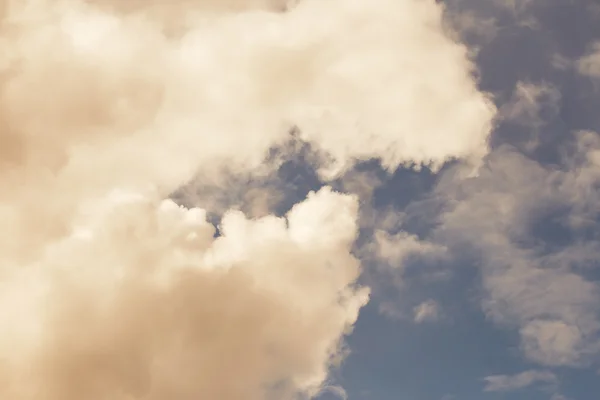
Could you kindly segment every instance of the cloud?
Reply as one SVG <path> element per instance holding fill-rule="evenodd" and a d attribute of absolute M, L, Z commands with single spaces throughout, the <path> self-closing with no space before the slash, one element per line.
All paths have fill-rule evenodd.
<path fill-rule="evenodd" d="M 268 149 L 286 140 L 288 130 L 297 126 L 303 138 L 325 151 L 330 159 L 328 172 L 348 167 L 354 160 L 381 157 L 385 166 L 392 168 L 401 163 L 440 164 L 452 157 L 479 157 L 487 153 L 486 141 L 493 112 L 489 100 L 477 90 L 466 48 L 445 37 L 440 8 L 430 1 L 305 0 L 288 12 L 224 12 L 243 4 L 259 5 L 267 2 L 230 2 L 218 8 L 221 12 L 207 13 L 217 2 L 185 2 L 179 37 L 165 36 L 161 23 L 162 13 L 155 15 L 151 4 L 114 14 L 106 11 L 106 2 L 85 3 L 36 0 L 33 7 L 11 7 L 10 21 L 18 28 L 6 38 L 6 70 L 14 70 L 5 86 L 3 102 L 11 105 L 11 113 L 3 118 L 20 139 L 13 146 L 44 148 L 44 155 L 59 163 L 69 145 L 77 157 L 70 156 L 69 170 L 110 163 L 113 169 L 131 171 L 121 178 L 129 183 L 135 170 L 156 174 L 162 182 L 186 178 L 195 169 L 229 165 L 232 169 L 259 165 Z M 128 156 L 143 143 L 146 160 L 162 157 L 160 165 L 171 164 L 168 173 L 154 164 L 134 165 Z M 42 127 L 49 143 L 27 145 Z M 38 111 L 35 122 L 26 118 L 32 106 Z M 379 30 L 370 30 L 371 21 L 378 21 Z M 62 92 L 64 99 L 58 102 L 52 94 Z M 41 86 L 48 89 L 34 96 L 30 95 Z M 41 162 L 42 155 L 28 155 Z"/>
<path fill-rule="evenodd" d="M 419 323 L 430 321 L 434 321 L 438 319 L 440 315 L 440 307 L 438 303 L 433 300 L 428 300 L 423 302 L 417 306 L 413 309 L 414 318 L 414 322 Z"/>
<path fill-rule="evenodd" d="M 344 390 L 341 386 L 332 385 L 324 387 L 321 393 L 330 393 L 334 396 L 342 400 L 346 400 L 348 399 L 348 395 L 345 389 Z"/>
<path fill-rule="evenodd" d="M 529 358 L 545 364 L 564 365 L 572 364 L 579 355 L 582 338 L 582 333 L 578 327 L 561 321 L 552 320 L 548 321 L 540 320 L 536 320 L 526 324 L 521 330 L 521 336 L 523 339 L 523 348 L 526 354 Z"/>
<path fill-rule="evenodd" d="M 497 23 L 496 19 L 490 17 L 488 18 L 483 17 L 471 10 L 467 10 L 459 12 L 455 12 L 451 9 L 446 11 L 448 20 L 453 29 L 463 36 L 476 39 L 486 44 L 491 42 L 498 34 L 500 30 Z"/>
<path fill-rule="evenodd" d="M 552 56 L 550 63 L 551 63 L 552 67 L 558 70 L 568 70 L 572 67 L 573 63 L 573 61 L 559 53 L 554 53 Z"/>
<path fill-rule="evenodd" d="M 427 268 L 432 265 L 449 259 L 447 248 L 440 244 L 421 239 L 416 235 L 403 231 L 393 234 L 381 229 L 376 229 L 371 240 L 359 249 L 360 258 L 370 266 L 365 275 L 369 280 L 375 295 L 380 297 L 379 310 L 382 314 L 392 319 L 403 319 L 412 320 L 417 323 L 437 320 L 440 316 L 440 307 L 435 301 L 430 299 L 422 302 L 413 307 L 415 300 L 413 293 L 417 285 L 447 278 L 446 271 Z M 384 227 L 387 223 L 390 230 L 399 225 L 400 221 L 386 217 L 385 213 L 377 227 Z"/>
<path fill-rule="evenodd" d="M 579 59 L 577 64 L 579 73 L 583 75 L 588 76 L 594 78 L 600 78 L 600 42 L 596 42 L 591 45 L 587 54 L 583 57 Z"/>
<path fill-rule="evenodd" d="M 587 234 L 597 228 L 598 203 L 600 194 L 596 189 L 600 176 L 600 140 L 597 134 L 590 132 L 579 132 L 572 147 L 564 152 L 563 168 L 545 167 L 507 147 L 498 148 L 488 158 L 476 177 L 466 178 L 459 173 L 451 171 L 441 179 L 436 190 L 438 199 L 445 204 L 438 220 L 438 226 L 428 240 L 435 244 L 446 246 L 455 252 L 469 250 L 481 266 L 480 273 L 482 281 L 482 306 L 487 315 L 498 324 L 519 329 L 523 353 L 531 360 L 544 365 L 581 365 L 598 353 L 598 335 L 600 328 L 598 317 L 598 285 L 587 278 L 584 272 L 600 254 L 594 239 Z"/>
<path fill-rule="evenodd" d="M 19 269 L 3 272 L 0 318 L 5 329 L 0 344 L 3 361 L 0 392 L 3 398 L 35 399 L 42 392 L 47 399 L 156 398 L 189 398 L 204 394 L 227 399 L 261 399 L 317 390 L 340 353 L 340 339 L 356 319 L 368 292 L 352 287 L 359 273 L 359 262 L 349 253 L 356 231 L 357 199 L 323 189 L 292 209 L 285 219 L 272 217 L 250 220 L 237 211 L 224 216 L 220 237 L 213 239 L 214 227 L 205 221 L 202 209 L 184 209 L 167 200 L 159 204 L 137 195 L 119 195 L 96 207 L 108 207 L 100 221 L 83 218 L 78 232 L 49 247 L 44 257 Z M 223 385 L 225 377 L 233 379 Z"/>
<path fill-rule="evenodd" d="M 511 11 L 516 14 L 522 12 L 531 7 L 535 0 L 492 0 L 492 3 L 496 4 L 497 6 L 505 8 Z"/>
<path fill-rule="evenodd" d="M 542 142 L 543 138 L 543 134 L 542 129 L 547 125 L 550 120 L 554 118 L 559 114 L 561 99 L 561 92 L 553 85 L 546 82 L 536 83 L 519 81 L 515 86 L 511 97 L 508 102 L 502 105 L 498 114 L 498 121 L 520 127 L 526 129 L 526 133 L 523 133 L 511 141 L 514 146 L 520 146 L 526 151 L 532 151 L 538 148 Z"/>
<path fill-rule="evenodd" d="M 400 232 L 393 235 L 378 229 L 375 233 L 375 239 L 372 247 L 377 259 L 394 268 L 402 269 L 406 260 L 413 256 L 434 259 L 442 258 L 445 254 L 446 250 L 443 246 L 419 239 L 416 235 L 405 232 Z"/>
<path fill-rule="evenodd" d="M 561 95 L 557 88 L 548 83 L 544 83 L 536 84 L 528 82 L 517 82 L 510 101 L 501 108 L 500 114 L 500 118 L 527 125 L 535 129 L 539 129 L 544 122 L 540 113 L 545 105 L 550 108 L 554 113 L 558 112 Z"/>
<path fill-rule="evenodd" d="M 558 380 L 554 374 L 548 371 L 530 370 L 514 375 L 495 375 L 484 378 L 487 384 L 484 390 L 487 392 L 510 391 L 521 389 L 538 383 L 556 384 Z"/>
<path fill-rule="evenodd" d="M 285 157 L 267 163 L 270 152 L 287 144 L 293 131 L 319 155 L 312 162 L 324 180 L 340 176 L 358 161 L 378 157 L 389 170 L 401 164 L 438 166 L 455 157 L 477 161 L 488 152 L 487 142 L 494 110 L 486 94 L 479 92 L 467 48 L 445 35 L 441 8 L 432 1 L 359 0 L 249 1 L 121 2 L 115 1 L 31 0 L 0 3 L 0 192 L 0 323 L 5 329 L 0 340 L 0 397 L 27 400 L 166 399 L 207 397 L 225 399 L 284 399 L 317 392 L 345 353 L 342 342 L 368 298 L 368 290 L 356 286 L 361 263 L 350 253 L 357 235 L 358 199 L 326 188 L 312 194 L 280 218 L 269 214 L 280 199 L 268 185 L 228 191 L 235 182 L 273 175 Z M 201 191 L 182 207 L 167 199 L 185 187 Z M 223 214 L 218 228 L 206 221 L 208 212 Z M 415 239 L 405 238 L 409 248 L 418 249 Z M 222 200 L 217 189 L 225 190 L 229 196 Z"/>

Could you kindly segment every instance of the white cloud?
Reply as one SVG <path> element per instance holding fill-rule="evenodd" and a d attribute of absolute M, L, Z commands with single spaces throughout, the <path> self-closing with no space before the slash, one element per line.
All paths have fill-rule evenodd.
<path fill-rule="evenodd" d="M 259 398 L 318 390 L 340 349 L 340 339 L 357 318 L 359 308 L 366 302 L 367 291 L 351 287 L 359 273 L 359 262 L 349 253 L 356 231 L 356 199 L 324 189 L 296 206 L 285 219 L 272 217 L 250 220 L 237 211 L 224 216 L 220 238 L 213 239 L 214 228 L 204 220 L 202 210 L 185 210 L 168 201 L 158 204 L 144 197 L 131 197 L 125 202 L 102 202 L 105 211 L 101 220 L 81 216 L 80 225 L 93 234 L 67 237 L 48 247 L 43 257 L 16 270 L 3 270 L 0 318 L 4 327 L 0 348 L 3 361 L 1 398 L 37 398 L 33 393 L 43 391 L 50 400 L 118 398 L 122 396 L 157 398 L 192 397 L 205 394 L 221 398 Z M 267 389 L 283 381 L 282 394 Z M 233 381 L 223 384 L 225 377 L 234 377 Z"/>
<path fill-rule="evenodd" d="M 414 320 L 416 323 L 420 323 L 429 321 L 433 321 L 437 320 L 440 316 L 440 307 L 438 303 L 433 300 L 428 300 L 423 302 L 417 306 L 413 309 Z"/>
<path fill-rule="evenodd" d="M 507 391 L 511 391 L 521 389 L 538 383 L 555 384 L 559 381 L 557 378 L 552 372 L 546 371 L 530 370 L 514 375 L 495 375 L 484 378 L 487 384 L 484 390 L 488 392 Z"/>
<path fill-rule="evenodd" d="M 4 328 L 0 343 L 0 398 L 36 400 L 42 392 L 47 400 L 151 398 L 285 399 L 320 389 L 330 368 L 342 357 L 341 344 L 367 299 L 367 291 L 355 287 L 361 264 L 350 252 L 357 233 L 357 199 L 324 189 L 292 208 L 285 219 L 267 215 L 275 199 L 260 189 L 243 197 L 255 219 L 222 205 L 208 194 L 197 209 L 180 208 L 166 198 L 191 180 L 206 186 L 227 187 L 230 175 L 268 175 L 272 167 L 263 163 L 269 150 L 286 142 L 293 127 L 324 156 L 317 164 L 328 178 L 363 159 L 378 157 L 389 169 L 404 163 L 439 165 L 456 156 L 476 161 L 487 153 L 487 140 L 494 111 L 486 95 L 478 92 L 466 48 L 445 36 L 440 6 L 429 0 L 305 0 L 286 11 L 285 1 L 233 1 L 137 2 L 57 0 L 31 0 L 4 7 L 0 27 L 0 220 L 0 323 Z M 219 237 L 214 239 L 215 227 L 206 222 L 206 209 L 224 211 Z"/>
<path fill-rule="evenodd" d="M 357 159 L 380 157 L 389 168 L 404 162 L 439 164 L 452 157 L 479 157 L 486 153 L 486 141 L 493 112 L 487 98 L 476 90 L 466 49 L 443 34 L 441 10 L 431 1 L 305 0 L 288 13 L 205 13 L 204 7 L 212 7 L 215 2 L 187 2 L 180 12 L 190 11 L 177 37 L 164 36 L 159 24 L 167 17 L 140 6 L 132 15 L 109 14 L 88 4 L 36 1 L 36 7 L 22 8 L 17 5 L 12 13 L 20 28 L 18 38 L 6 39 L 6 54 L 13 54 L 21 66 L 6 85 L 4 102 L 11 105 L 11 114 L 2 118 L 20 133 L 18 142 L 59 159 L 72 146 L 68 171 L 110 166 L 112 172 L 129 171 L 120 178 L 128 183 L 149 176 L 165 184 L 186 179 L 194 169 L 227 164 L 232 168 L 251 167 L 261 162 L 267 149 L 284 141 L 291 126 L 298 126 L 302 136 L 329 154 L 340 169 Z M 47 132 L 47 141 L 29 145 L 40 128 Z M 129 158 L 132 151 L 140 152 L 142 142 L 145 161 Z M 36 121 L 25 118 L 32 106 L 38 111 Z M 40 154 L 29 154 L 32 161 L 42 162 Z M 62 92 L 62 100 L 57 102 L 52 93 Z M 42 87 L 47 89 L 35 96 L 29 94 Z M 376 20 L 378 29 L 369 29 Z"/>

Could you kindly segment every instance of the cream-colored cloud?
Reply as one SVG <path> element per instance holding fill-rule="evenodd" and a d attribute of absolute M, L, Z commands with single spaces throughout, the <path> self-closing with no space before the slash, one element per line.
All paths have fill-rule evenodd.
<path fill-rule="evenodd" d="M 2 364 L 0 394 L 2 398 L 27 399 L 163 399 L 205 396 L 233 399 L 287 398 L 295 393 L 317 391 L 339 353 L 341 336 L 348 331 L 366 300 L 368 292 L 351 288 L 359 272 L 359 262 L 349 253 L 356 231 L 356 199 L 324 189 L 293 208 L 285 219 L 272 217 L 250 220 L 237 211 L 224 216 L 221 228 L 222 236 L 213 239 L 214 227 L 205 221 L 202 209 L 183 209 L 168 200 L 158 204 L 151 199 L 120 193 L 81 211 L 76 232 L 47 248 L 44 256 L 29 265 L 3 271 L 0 305 L 0 320 L 4 327 L 0 345 Z M 93 219 L 87 212 L 95 210 Z"/>
<path fill-rule="evenodd" d="M 187 15 L 181 36 L 166 36 L 154 13 L 156 3 L 139 3 L 129 12 L 98 6 L 99 2 L 32 0 L 25 2 L 10 2 L 4 17 L 2 67 L 0 175 L 6 194 L 6 212 L 0 210 L 10 232 L 29 230 L 25 226 L 44 221 L 45 229 L 28 240 L 35 248 L 50 236 L 64 234 L 63 221 L 77 203 L 119 187 L 135 190 L 156 190 L 164 197 L 195 177 L 204 184 L 219 182 L 223 168 L 236 172 L 257 169 L 269 149 L 287 141 L 290 128 L 297 127 L 301 136 L 325 153 L 329 162 L 320 165 L 322 173 L 342 170 L 358 158 L 381 157 L 387 167 L 407 162 L 439 164 L 452 157 L 478 157 L 486 153 L 486 140 L 493 111 L 485 96 L 476 90 L 465 48 L 444 36 L 440 7 L 429 1 L 305 0 L 285 13 L 273 11 L 267 3 L 231 2 L 230 6 L 218 6 L 219 12 L 206 12 L 217 3 L 188 1 L 172 6 Z M 31 212 L 32 202 L 53 193 L 46 206 Z M 18 251 L 20 237 L 10 247 Z"/>
<path fill-rule="evenodd" d="M 224 168 L 234 173 L 252 171 L 262 163 L 268 149 L 288 141 L 290 128 L 298 127 L 301 137 L 325 153 L 330 161 L 320 164 L 322 173 L 332 173 L 350 165 L 355 159 L 381 157 L 387 167 L 407 162 L 439 164 L 452 157 L 479 157 L 486 152 L 486 140 L 493 111 L 485 96 L 477 91 L 465 47 L 445 37 L 440 8 L 430 1 L 305 0 L 284 14 L 259 3 L 234 2 L 217 12 L 205 12 L 216 3 L 187 1 L 172 6 L 187 16 L 181 23 L 185 25 L 177 37 L 166 36 L 153 10 L 157 3 L 140 3 L 130 12 L 97 6 L 98 2 L 31 0 L 27 2 L 11 2 L 4 15 L 0 110 L 0 176 L 6 201 L 0 212 L 6 224 L 4 235 L 14 239 L 6 246 L 23 254 L 21 232 L 28 232 L 28 255 L 49 238 L 65 234 L 64 220 L 80 200 L 100 196 L 118 186 L 140 191 L 157 190 L 163 197 L 195 178 L 204 183 L 219 183 Z M 44 207 L 32 207 L 40 197 L 49 199 Z"/>
<path fill-rule="evenodd" d="M 179 7 L 199 14 L 177 40 L 165 36 L 152 19 L 151 4 L 125 16 L 107 13 L 104 9 L 71 1 L 31 0 L 32 7 L 15 5 L 8 19 L 15 27 L 5 39 L 8 69 L 13 71 L 4 91 L 4 103 L 12 105 L 8 120 L 13 131 L 21 130 L 20 136 L 32 137 L 44 129 L 44 158 L 51 143 L 56 147 L 53 160 L 57 166 L 68 145 L 80 157 L 71 157 L 68 170 L 78 170 L 84 166 L 110 164 L 115 171 L 130 163 L 125 181 L 150 172 L 167 182 L 188 174 L 190 169 L 226 161 L 233 166 L 255 167 L 269 147 L 283 142 L 291 125 L 297 126 L 302 136 L 327 152 L 334 159 L 334 167 L 344 168 L 355 158 L 381 157 L 386 167 L 408 162 L 439 164 L 452 157 L 482 156 L 486 151 L 486 141 L 493 110 L 483 94 L 477 91 L 465 48 L 444 36 L 440 9 L 432 1 L 305 0 L 288 12 L 208 13 L 203 10 L 215 2 L 184 2 Z M 162 156 L 161 165 L 172 164 L 168 172 L 151 164 L 136 165 L 128 156 L 143 141 L 147 160 Z M 32 107 L 36 108 L 36 119 L 27 118 Z M 86 151 L 92 140 L 94 152 Z"/>
<path fill-rule="evenodd" d="M 485 95 L 477 90 L 466 48 L 445 36 L 440 7 L 430 0 L 305 0 L 294 4 L 281 1 L 233 1 L 135 2 L 64 0 L 1 1 L 0 7 L 0 231 L 0 323 L 4 328 L 0 343 L 0 397 L 19 400 L 140 399 L 157 400 L 208 397 L 226 399 L 279 399 L 316 391 L 341 356 L 340 347 L 368 293 L 353 287 L 361 269 L 350 251 L 357 233 L 357 199 L 324 189 L 296 206 L 283 218 L 266 215 L 276 199 L 261 190 L 243 195 L 253 219 L 238 211 L 219 208 L 219 199 L 198 196 L 207 206 L 186 210 L 165 199 L 186 184 L 227 187 L 223 179 L 240 174 L 265 176 L 280 164 L 264 164 L 269 151 L 286 143 L 292 130 L 324 156 L 315 163 L 324 178 L 334 177 L 359 160 L 376 157 L 389 169 L 404 163 L 438 165 L 457 156 L 476 161 L 487 153 L 487 138 L 494 111 Z M 218 235 L 206 219 L 206 209 L 224 211 Z"/>

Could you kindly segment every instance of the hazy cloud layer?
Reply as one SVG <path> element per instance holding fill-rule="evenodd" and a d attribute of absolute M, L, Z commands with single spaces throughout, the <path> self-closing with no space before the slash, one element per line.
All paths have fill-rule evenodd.
<path fill-rule="evenodd" d="M 501 148 L 492 153 L 477 177 L 463 179 L 460 174 L 450 173 L 440 182 L 437 190 L 448 206 L 442 214 L 435 236 L 446 245 L 475 249 L 482 261 L 481 277 L 484 293 L 483 308 L 493 320 L 501 324 L 516 325 L 519 330 L 525 355 L 532 360 L 547 365 L 577 365 L 599 351 L 598 288 L 596 283 L 586 279 L 582 271 L 599 256 L 599 249 L 591 232 L 596 232 L 599 207 L 597 186 L 600 178 L 599 158 L 600 140 L 597 134 L 590 132 L 579 132 L 575 147 L 565 151 L 565 169 L 545 167 L 507 147 Z M 550 228 L 569 237 L 554 243 L 542 240 L 535 232 Z"/>

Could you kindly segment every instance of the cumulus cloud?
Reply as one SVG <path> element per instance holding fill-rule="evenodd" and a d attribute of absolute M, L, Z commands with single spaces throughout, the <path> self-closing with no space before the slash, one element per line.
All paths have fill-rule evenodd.
<path fill-rule="evenodd" d="M 445 205 L 430 241 L 456 249 L 471 249 L 480 261 L 484 310 L 492 320 L 505 326 L 513 326 L 518 329 L 524 354 L 531 360 L 546 365 L 578 365 L 586 362 L 599 351 L 598 284 L 586 278 L 585 271 L 600 254 L 596 241 L 587 234 L 597 228 L 600 194 L 596 189 L 600 180 L 600 140 L 597 134 L 590 132 L 578 132 L 573 146 L 564 152 L 563 168 L 545 167 L 507 147 L 500 148 L 492 153 L 476 177 L 465 178 L 461 173 L 450 172 L 440 181 L 436 192 Z"/>
<path fill-rule="evenodd" d="M 555 384 L 558 382 L 557 377 L 550 371 L 530 370 L 514 375 L 496 375 L 485 377 L 486 385 L 484 390 L 488 392 L 505 391 L 511 391 L 521 389 L 538 383 Z"/>
<path fill-rule="evenodd" d="M 466 48 L 446 36 L 440 7 L 432 1 L 305 0 L 297 3 L 275 0 L 158 2 L 94 0 L 1 0 L 0 5 L 0 236 L 0 325 L 0 398 L 29 400 L 123 399 L 283 399 L 316 392 L 326 379 L 327 371 L 343 357 L 343 336 L 349 332 L 369 292 L 356 286 L 361 264 L 350 252 L 357 233 L 358 199 L 325 188 L 293 207 L 283 218 L 268 215 L 276 199 L 260 185 L 237 201 L 223 201 L 205 191 L 195 199 L 207 205 L 180 207 L 168 198 L 186 185 L 228 188 L 230 176 L 266 176 L 281 164 L 264 162 L 270 150 L 286 144 L 293 130 L 323 156 L 314 161 L 323 178 L 335 177 L 360 159 L 379 158 L 387 169 L 405 163 L 437 166 L 455 157 L 477 160 L 487 153 L 487 138 L 494 111 L 486 95 L 478 91 Z M 224 213 L 218 228 L 207 222 L 208 210 Z M 247 214 L 227 207 L 245 209 L 236 203 L 251 204 Z"/>
<path fill-rule="evenodd" d="M 328 369 L 341 353 L 341 335 L 348 332 L 369 292 L 352 286 L 359 273 L 359 262 L 349 253 L 356 231 L 356 199 L 324 189 L 293 208 L 285 218 L 268 217 L 252 220 L 235 211 L 223 217 L 220 236 L 214 239 L 214 227 L 205 221 L 203 209 L 184 209 L 168 200 L 159 203 L 137 195 L 122 193 L 94 206 L 103 209 L 100 221 L 82 213 L 77 231 L 48 247 L 44 255 L 28 266 L 3 271 L 0 319 L 4 328 L 0 348 L 3 360 L 0 393 L 3 398 L 46 399 L 194 398 L 203 395 L 228 399 L 286 398 L 298 392 L 311 393 L 325 380 Z"/>
<path fill-rule="evenodd" d="M 330 172 L 345 168 L 353 159 L 381 157 L 385 165 L 392 168 L 400 163 L 432 163 L 437 165 L 452 157 L 482 156 L 486 151 L 486 140 L 493 111 L 485 96 L 478 92 L 471 76 L 472 67 L 465 48 L 445 37 L 440 8 L 430 1 L 304 0 L 287 13 L 271 12 L 268 6 L 252 12 L 226 12 L 230 7 L 255 8 L 268 2 L 224 2 L 230 6 L 215 6 L 213 1 L 187 2 L 185 6 L 161 6 L 188 10 L 177 37 L 166 36 L 153 13 L 141 4 L 125 13 L 109 13 L 100 1 L 86 3 L 32 0 L 30 7 L 15 5 L 6 19 L 12 25 L 10 36 L 6 34 L 5 70 L 12 71 L 3 100 L 12 107 L 7 123 L 27 137 L 43 127 L 49 137 L 60 134 L 69 141 L 59 141 L 53 154 L 57 164 L 67 145 L 84 154 L 90 141 L 100 142 L 85 157 L 71 158 L 70 169 L 82 169 L 80 164 L 105 163 L 108 157 L 115 171 L 132 162 L 127 155 L 143 140 L 148 159 L 161 152 L 162 164 L 171 163 L 168 173 L 150 164 L 136 167 L 170 182 L 194 169 L 228 161 L 231 167 L 251 167 L 260 163 L 266 149 L 285 140 L 288 130 L 296 126 L 304 138 L 330 154 Z M 35 105 L 38 114 L 35 121 L 26 119 L 27 111 Z M 66 99 L 58 102 L 52 95 L 60 91 Z M 43 86 L 45 90 L 34 97 L 28 94 Z M 178 157 L 164 156 L 165 148 Z M 207 7 L 221 12 L 205 12 Z M 378 30 L 370 29 L 377 20 Z M 115 140 L 108 140 L 107 129 Z"/>

